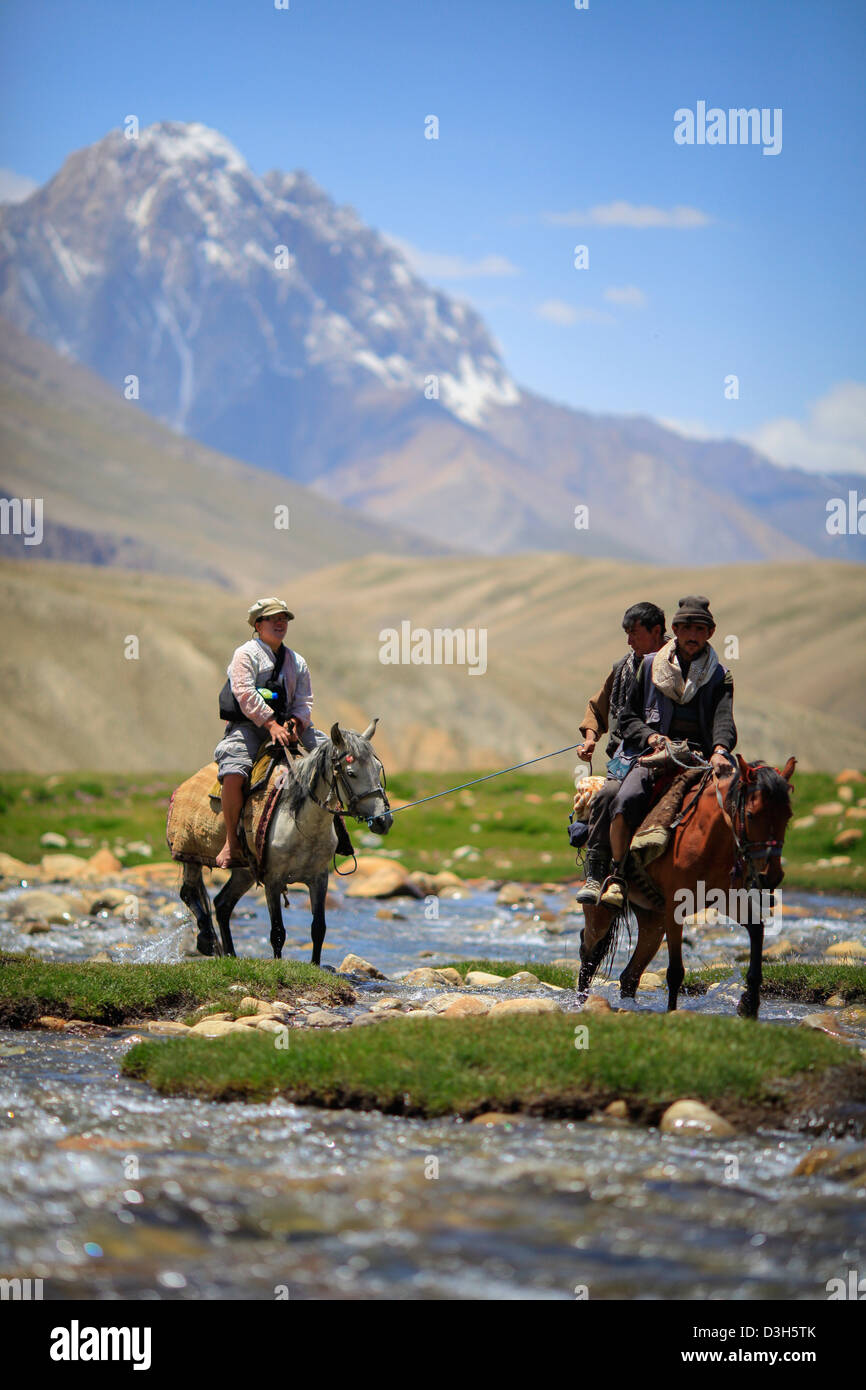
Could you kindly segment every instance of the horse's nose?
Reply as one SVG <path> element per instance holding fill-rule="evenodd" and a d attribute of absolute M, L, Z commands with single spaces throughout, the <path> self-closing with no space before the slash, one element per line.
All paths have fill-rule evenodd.
<path fill-rule="evenodd" d="M 370 820 L 370 830 L 374 833 L 380 835 L 384 835 L 388 833 L 393 823 L 391 812 L 387 812 Z"/>

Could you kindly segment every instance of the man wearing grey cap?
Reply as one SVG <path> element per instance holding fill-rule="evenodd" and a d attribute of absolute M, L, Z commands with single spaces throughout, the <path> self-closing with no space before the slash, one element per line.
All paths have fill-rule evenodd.
<path fill-rule="evenodd" d="M 736 745 L 737 733 L 733 717 L 733 677 L 721 664 L 709 641 L 716 628 L 707 597 L 689 596 L 681 599 L 671 624 L 675 636 L 654 655 L 645 657 L 636 678 L 628 704 L 620 716 L 619 732 L 628 747 L 644 752 L 682 741 L 710 762 L 720 777 L 730 769 L 730 752 Z M 600 902 L 616 909 L 624 905 L 622 870 L 633 833 L 649 809 L 656 772 L 637 763 L 624 779 L 610 806 L 610 847 L 615 863 Z"/>
<path fill-rule="evenodd" d="M 310 752 L 327 737 L 313 726 L 311 713 L 313 698 L 309 668 L 301 655 L 282 645 L 289 622 L 294 616 L 282 600 L 274 597 L 258 600 L 248 610 L 248 622 L 257 635 L 237 648 L 227 670 L 228 679 L 220 699 L 220 715 L 228 720 L 226 730 L 214 753 L 222 789 L 222 806 L 227 835 L 226 844 L 215 859 L 218 867 L 229 867 L 246 862 L 238 835 L 238 827 L 243 808 L 245 787 L 258 752 L 269 741 L 285 746 L 298 741 Z"/>

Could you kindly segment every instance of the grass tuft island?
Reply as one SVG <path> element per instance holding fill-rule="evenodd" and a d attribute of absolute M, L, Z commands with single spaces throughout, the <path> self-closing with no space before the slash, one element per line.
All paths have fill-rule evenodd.
<path fill-rule="evenodd" d="M 866 1068 L 859 1053 L 815 1031 L 758 1026 L 731 1018 L 627 1013 L 610 1016 L 560 1014 L 494 1019 L 427 1019 L 332 1032 L 292 1033 L 287 1047 L 270 1037 L 234 1035 L 211 1042 L 191 1037 L 135 1044 L 123 1059 L 123 1070 L 165 1094 L 223 1101 L 263 1101 L 279 1096 L 297 1103 L 421 1117 L 457 1115 L 469 1118 L 488 1111 L 522 1112 L 535 1116 L 583 1118 L 614 1100 L 625 1100 L 631 1118 L 654 1123 L 671 1102 L 685 1096 L 702 1100 L 728 1119 L 748 1124 L 796 1122 L 801 1117 L 831 1116 L 840 1106 L 858 1108 L 866 1119 Z"/>
<path fill-rule="evenodd" d="M 238 1002 L 234 985 L 270 999 L 291 1002 L 301 994 L 326 1004 L 353 1003 L 355 994 L 347 980 L 307 964 L 285 960 L 209 959 L 167 964 L 115 964 L 88 962 L 48 962 L 27 956 L 0 954 L 0 1027 L 29 1027 L 42 1015 L 79 1019 L 111 1026 L 152 1018 L 179 1018 L 205 1005 L 229 1009 Z"/>

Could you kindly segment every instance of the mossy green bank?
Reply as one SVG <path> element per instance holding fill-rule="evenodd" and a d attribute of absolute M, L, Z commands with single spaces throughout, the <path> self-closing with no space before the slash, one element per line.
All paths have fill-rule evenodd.
<path fill-rule="evenodd" d="M 265 999 L 291 1001 L 300 994 L 327 1004 L 351 1003 L 355 994 L 346 980 L 307 964 L 286 961 L 223 958 L 167 964 L 129 964 L 45 962 L 32 957 L 1 954 L 0 959 L 0 1027 L 31 1027 L 41 1015 L 80 1019 L 114 1026 L 148 1018 L 182 1018 L 206 1004 L 212 1010 L 237 1008 L 240 994 L 230 986 L 242 985 L 246 993 Z"/>
<path fill-rule="evenodd" d="M 629 1013 L 610 1016 L 562 1014 L 478 1019 L 391 1019 L 363 1029 L 290 1033 L 287 1048 L 271 1037 L 230 1035 L 216 1040 L 185 1038 L 143 1042 L 130 1049 L 122 1064 L 126 1075 L 146 1081 L 162 1093 L 225 1101 L 264 1101 L 279 1095 L 297 1103 L 427 1117 L 452 1114 L 471 1117 L 489 1110 L 581 1118 L 615 1099 L 625 1099 L 633 1117 L 654 1121 L 671 1102 L 685 1096 L 702 1100 L 723 1114 L 753 1122 L 773 1122 L 843 1103 L 866 1105 L 866 1065 L 852 1049 L 812 1030 L 778 1029 L 727 1018 Z"/>

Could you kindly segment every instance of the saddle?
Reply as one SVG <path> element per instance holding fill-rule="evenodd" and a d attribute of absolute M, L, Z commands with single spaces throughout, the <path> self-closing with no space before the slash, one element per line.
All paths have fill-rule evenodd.
<path fill-rule="evenodd" d="M 710 770 L 702 764 L 680 773 L 670 782 L 650 809 L 632 837 L 630 852 L 641 868 L 645 868 L 664 853 L 668 846 L 674 830 L 679 823 L 687 796 L 693 791 L 698 795 Z"/>
<path fill-rule="evenodd" d="M 167 816 L 166 839 L 172 858 L 180 862 L 191 862 L 213 867 L 226 839 L 221 802 L 221 786 L 217 777 L 217 764 L 211 762 L 178 787 L 172 795 Z M 239 827 L 241 840 L 245 847 L 248 866 L 260 883 L 265 870 L 265 852 L 267 831 L 283 789 L 290 775 L 287 764 L 277 756 L 273 747 L 269 746 L 259 754 L 253 767 Z M 308 755 L 304 750 L 286 750 L 291 756 L 302 758 Z"/>
<path fill-rule="evenodd" d="M 279 760 L 274 750 L 274 745 L 268 744 L 259 752 L 252 769 L 245 798 L 245 802 L 267 785 L 273 771 L 279 765 Z M 212 800 L 221 803 L 222 786 L 217 776 L 209 792 L 209 796 Z M 299 752 L 295 749 L 286 749 L 287 755 L 298 756 L 304 756 L 303 752 Z"/>

